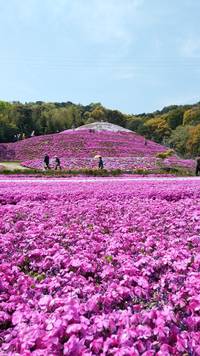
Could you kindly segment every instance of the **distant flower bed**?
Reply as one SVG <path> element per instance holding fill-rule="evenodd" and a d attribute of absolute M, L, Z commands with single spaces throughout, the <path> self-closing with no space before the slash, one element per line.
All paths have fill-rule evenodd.
<path fill-rule="evenodd" d="M 59 183 L 43 183 L 0 183 L 0 286 L 1 290 L 0 307 L 0 355 L 67 355 L 71 356 L 96 355 L 158 356 L 169 355 L 199 355 L 200 265 L 199 237 L 200 231 L 200 182 L 148 182 Z"/>
<path fill-rule="evenodd" d="M 152 170 L 158 168 L 162 165 L 163 167 L 168 166 L 173 167 L 178 166 L 189 169 L 194 169 L 194 160 L 183 160 L 176 157 L 171 157 L 162 161 L 155 157 L 145 156 L 143 157 L 103 157 L 104 165 L 106 169 L 110 170 L 119 169 L 124 171 L 128 171 L 136 169 Z M 97 168 L 99 162 L 93 158 L 71 158 L 61 157 L 61 163 L 62 169 L 78 169 L 93 168 Z M 37 160 L 33 161 L 29 160 L 31 161 L 26 161 L 21 164 L 28 168 L 38 169 L 43 169 L 43 160 Z M 51 168 L 55 168 L 55 164 L 53 158 L 50 163 Z"/>
<path fill-rule="evenodd" d="M 176 156 L 174 156 L 172 157 L 166 158 L 164 161 L 164 165 L 175 166 L 177 166 L 190 169 L 194 169 L 196 164 L 194 160 L 190 159 L 182 159 Z"/>

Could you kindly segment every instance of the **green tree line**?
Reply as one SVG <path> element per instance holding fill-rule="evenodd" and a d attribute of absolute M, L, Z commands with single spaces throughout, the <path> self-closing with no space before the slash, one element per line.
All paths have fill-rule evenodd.
<path fill-rule="evenodd" d="M 163 108 L 161 111 L 156 111 L 152 113 L 144 113 L 137 115 L 129 114 L 131 115 L 124 114 L 117 110 L 111 110 L 104 107 L 99 103 L 92 103 L 86 106 L 73 104 L 72 102 L 55 103 L 47 103 L 40 101 L 28 103 L 10 102 L 0 101 L 0 142 L 11 142 L 20 139 L 29 137 L 32 135 L 41 135 L 59 132 L 97 121 L 107 121 L 129 129 L 152 140 L 165 145 L 175 150 L 184 157 L 191 157 L 200 155 L 200 102 L 193 105 L 184 105 L 180 106 L 174 105 Z"/>

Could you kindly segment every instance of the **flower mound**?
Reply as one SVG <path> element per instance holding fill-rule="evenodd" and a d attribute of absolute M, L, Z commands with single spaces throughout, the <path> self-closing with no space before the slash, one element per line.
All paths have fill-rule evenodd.
<path fill-rule="evenodd" d="M 130 133 L 124 132 L 111 132 L 107 131 L 91 133 L 89 130 L 83 130 L 77 131 L 69 130 L 69 132 L 64 133 L 41 136 L 34 137 L 14 143 L 0 144 L 0 156 L 2 160 L 13 159 L 22 161 L 29 160 L 43 160 L 43 157 L 47 152 L 51 158 L 57 155 L 60 157 L 64 157 L 67 159 L 74 158 L 78 159 L 93 158 L 95 155 L 100 154 L 104 157 L 133 157 L 137 156 L 141 157 L 146 156 L 154 156 L 156 153 L 166 151 L 165 147 L 149 140 L 147 146 L 145 146 L 143 137 L 131 132 Z"/>
<path fill-rule="evenodd" d="M 157 182 L 123 182 L 63 183 L 43 182 L 34 183 L 22 182 L 0 183 L 0 259 L 0 350 L 2 355 L 109 355 L 200 355 L 200 296 L 200 250 L 199 243 L 200 223 L 200 182 L 191 180 L 190 186 L 185 181 Z"/>
<path fill-rule="evenodd" d="M 149 140 L 146 145 L 143 137 L 133 132 L 92 131 L 87 129 L 75 131 L 71 130 L 57 134 L 47 135 L 34 137 L 14 143 L 0 144 L 0 160 L 17 160 L 21 161 L 23 166 L 31 168 L 42 169 L 44 156 L 47 152 L 52 160 L 52 167 L 54 167 L 53 158 L 57 155 L 61 160 L 62 168 L 67 169 L 71 169 L 92 168 L 97 167 L 97 162 L 93 157 L 99 154 L 103 156 L 105 167 L 110 170 L 115 169 L 127 170 L 142 169 L 149 170 L 158 168 L 160 160 L 155 158 L 156 154 L 166 151 L 166 147 Z M 194 169 L 194 161 L 190 160 L 181 160 L 175 155 L 162 162 L 163 165 L 172 166 L 177 166 L 189 169 Z"/>

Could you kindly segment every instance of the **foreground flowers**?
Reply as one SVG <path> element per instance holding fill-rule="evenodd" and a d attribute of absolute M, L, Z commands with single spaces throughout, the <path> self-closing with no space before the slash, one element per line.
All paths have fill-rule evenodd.
<path fill-rule="evenodd" d="M 200 355 L 199 313 L 200 309 L 200 250 L 199 243 L 200 223 L 200 182 L 174 182 L 154 182 L 55 183 L 0 183 L 0 255 L 1 259 L 0 272 L 0 303 L 1 353 L 7 355 L 143 355 L 181 355 L 186 354 Z"/>

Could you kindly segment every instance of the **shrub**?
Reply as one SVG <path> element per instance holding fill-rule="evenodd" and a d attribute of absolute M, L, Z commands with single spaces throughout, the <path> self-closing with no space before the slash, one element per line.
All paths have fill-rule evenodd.
<path fill-rule="evenodd" d="M 174 155 L 174 150 L 170 149 L 168 149 L 168 150 L 164 152 L 158 153 L 156 155 L 157 158 L 165 159 Z"/>
<path fill-rule="evenodd" d="M 49 170 L 43 171 L 35 169 L 29 169 L 23 170 L 17 169 L 13 170 L 3 169 L 1 171 L 0 169 L 0 174 L 9 175 L 16 175 L 14 174 L 21 175 L 28 175 L 50 176 L 48 177 L 54 176 L 58 177 L 71 176 L 81 175 L 92 176 L 98 176 L 102 177 L 107 176 L 117 176 L 123 173 L 120 169 L 112 170 L 109 171 L 105 169 L 99 170 L 101 169 L 89 169 L 69 170 L 60 170 L 62 171 Z"/>
<path fill-rule="evenodd" d="M 134 174 L 141 174 L 146 175 L 152 172 L 146 169 L 139 168 L 134 170 Z"/>

